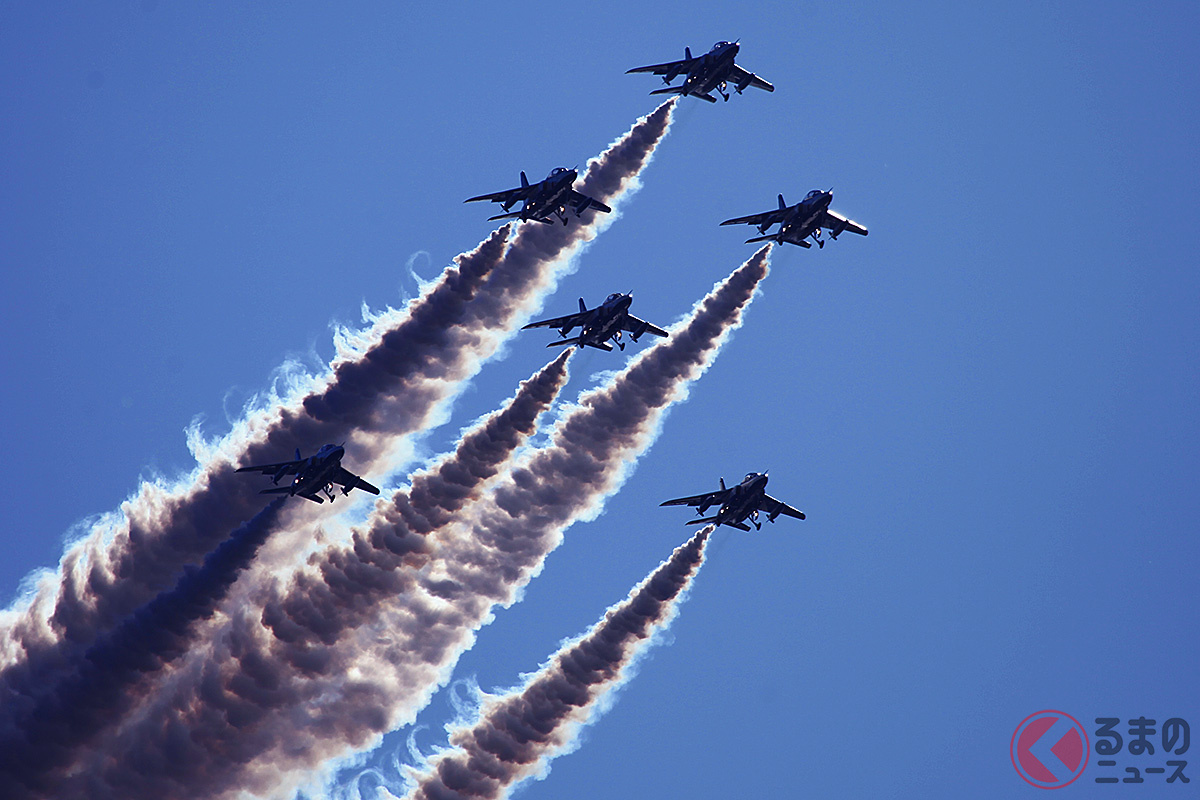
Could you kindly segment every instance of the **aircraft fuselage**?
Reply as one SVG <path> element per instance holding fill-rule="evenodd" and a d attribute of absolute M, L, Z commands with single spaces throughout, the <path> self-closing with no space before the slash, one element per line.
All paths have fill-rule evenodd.
<path fill-rule="evenodd" d="M 576 170 L 564 170 L 560 172 L 553 172 L 542 183 L 538 192 L 528 200 L 522 211 L 522 218 L 537 217 L 543 217 L 560 210 L 564 207 L 577 175 Z"/>
<path fill-rule="evenodd" d="M 718 511 L 716 517 L 716 524 L 740 523 L 759 509 L 765 494 L 765 487 L 768 481 L 768 475 L 755 473 L 746 477 L 744 481 L 735 488 L 732 496 Z"/>
<path fill-rule="evenodd" d="M 781 223 L 780 236 L 787 238 L 802 239 L 812 234 L 818 227 L 823 213 L 827 211 L 832 200 L 832 192 L 823 192 L 811 198 L 807 198 L 793 206 L 790 214 Z"/>
<path fill-rule="evenodd" d="M 610 302 L 607 301 L 597 309 L 597 314 L 592 321 L 583 327 L 580 336 L 580 344 L 593 344 L 606 342 L 622 330 L 622 325 L 632 301 L 632 295 L 622 295 Z"/>
<path fill-rule="evenodd" d="M 683 85 L 683 94 L 707 94 L 726 82 L 740 48 L 739 44 L 726 42 L 716 46 L 709 51 L 690 72 Z"/>
<path fill-rule="evenodd" d="M 344 447 L 337 445 L 326 445 L 313 456 L 309 457 L 307 464 L 298 471 L 293 483 L 293 493 L 302 492 L 314 492 L 319 491 L 331 483 L 331 479 L 334 473 L 340 466 L 341 459 L 344 455 Z"/>

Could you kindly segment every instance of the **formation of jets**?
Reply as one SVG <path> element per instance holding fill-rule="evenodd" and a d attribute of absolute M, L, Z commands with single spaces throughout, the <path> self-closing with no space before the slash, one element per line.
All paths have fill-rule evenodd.
<path fill-rule="evenodd" d="M 583 299 L 579 299 L 579 313 L 533 322 L 524 326 L 522 330 L 541 327 L 558 328 L 563 340 L 552 342 L 546 347 L 567 345 L 588 346 L 612 352 L 613 348 L 607 341 L 613 340 L 622 351 L 626 345 L 620 341 L 623 333 L 628 332 L 632 341 L 636 343 L 643 334 L 649 333 L 662 337 L 668 336 L 666 331 L 629 313 L 628 309 L 632 302 L 632 294 L 612 293 L 601 305 L 589 310 Z M 565 338 L 576 326 L 581 328 L 580 334 L 572 338 Z"/>
<path fill-rule="evenodd" d="M 375 495 L 381 494 L 379 489 L 341 466 L 341 460 L 345 453 L 343 445 L 327 444 L 313 455 L 303 459 L 298 448 L 295 460 L 268 464 L 238 467 L 237 472 L 257 472 L 272 476 L 272 483 L 278 484 L 281 479 L 289 475 L 295 476 L 289 485 L 261 490 L 260 494 L 287 494 L 291 496 L 299 496 L 317 503 L 323 503 L 322 494 L 332 502 L 336 497 L 333 486 L 342 486 L 342 495 L 348 495 L 351 490 L 358 488 Z"/>
<path fill-rule="evenodd" d="M 738 42 L 719 41 L 705 54 L 694 57 L 686 46 L 683 59 L 629 69 L 627 73 L 649 73 L 662 77 L 666 86 L 650 93 L 695 97 L 715 104 L 714 91 L 728 102 L 730 85 L 739 94 L 751 87 L 773 92 L 775 86 L 735 63 L 740 47 Z M 469 198 L 465 202 L 498 202 L 504 213 L 489 217 L 490 221 L 514 219 L 551 224 L 558 219 L 564 226 L 587 211 L 611 213 L 609 206 L 574 189 L 578 170 L 557 166 L 541 182 L 531 183 L 522 171 L 520 187 Z M 727 220 L 720 225 L 747 224 L 757 226 L 759 235 L 748 239 L 747 243 L 766 241 L 811 248 L 810 239 L 823 249 L 822 230 L 833 240 L 846 231 L 866 236 L 867 228 L 829 209 L 833 192 L 814 189 L 801 202 L 788 206 L 780 193 L 777 209 Z M 623 334 L 636 343 L 646 332 L 664 338 L 668 332 L 629 313 L 633 293 L 615 293 L 590 310 L 581 297 L 577 313 L 528 323 L 522 330 L 543 327 L 558 329 L 562 338 L 546 346 L 591 347 L 611 352 L 614 344 L 624 351 Z M 341 486 L 343 496 L 356 488 L 378 495 L 380 490 L 341 466 L 344 446 L 327 444 L 312 456 L 303 459 L 298 448 L 295 461 L 238 467 L 237 472 L 259 472 L 271 476 L 275 487 L 262 490 L 263 494 L 289 494 L 319 503 L 336 498 L 334 486 Z M 766 494 L 767 474 L 751 472 L 736 486 L 726 487 L 723 477 L 717 491 L 665 501 L 662 505 L 695 506 L 700 517 L 686 524 L 714 523 L 749 531 L 748 520 L 760 530 L 759 515 L 764 512 L 772 523 L 780 514 L 803 520 L 805 514 Z M 287 486 L 278 486 L 281 478 L 295 476 Z M 704 512 L 717 505 L 717 513 L 705 518 Z M 778 223 L 780 229 L 770 234 L 768 230 Z M 580 329 L 578 336 L 568 336 L 576 328 Z M 671 85 L 681 75 L 683 83 Z"/>

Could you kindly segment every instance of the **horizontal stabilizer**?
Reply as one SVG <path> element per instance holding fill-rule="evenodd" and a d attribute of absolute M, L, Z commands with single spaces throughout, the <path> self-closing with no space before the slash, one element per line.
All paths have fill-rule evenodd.
<path fill-rule="evenodd" d="M 489 221 L 493 221 L 505 219 L 517 218 L 521 216 L 521 212 L 512 212 L 508 213 L 494 216 L 488 218 Z"/>
<path fill-rule="evenodd" d="M 258 493 L 263 494 L 289 494 L 293 491 L 291 486 L 284 487 L 272 488 L 262 490 Z"/>
<path fill-rule="evenodd" d="M 565 346 L 576 345 L 580 344 L 580 337 L 573 337 L 571 338 L 554 341 L 548 344 L 547 347 Z"/>
<path fill-rule="evenodd" d="M 717 516 L 710 516 L 712 517 L 699 518 L 687 521 L 684 525 L 692 525 L 712 523 L 717 521 Z"/>
<path fill-rule="evenodd" d="M 781 239 L 779 234 L 772 234 L 749 239 L 744 243 L 752 243 L 764 241 L 770 241 L 778 243 L 782 243 L 786 242 L 799 245 L 804 248 L 810 248 L 811 244 L 805 240 L 801 240 Z"/>
<path fill-rule="evenodd" d="M 736 522 L 726 522 L 725 524 L 738 529 L 748 532 L 750 531 L 750 527 L 744 523 Z"/>
<path fill-rule="evenodd" d="M 676 87 L 668 87 L 652 91 L 649 93 L 653 95 L 660 94 L 682 94 L 685 89 L 681 86 Z"/>

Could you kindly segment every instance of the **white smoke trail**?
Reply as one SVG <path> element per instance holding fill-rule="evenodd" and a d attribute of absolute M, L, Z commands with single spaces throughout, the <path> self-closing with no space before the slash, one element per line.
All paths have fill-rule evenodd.
<path fill-rule="evenodd" d="M 72 654 L 172 583 L 185 565 L 198 562 L 231 529 L 255 514 L 263 504 L 253 483 L 231 473 L 235 462 L 274 461 L 299 446 L 314 447 L 324 442 L 348 440 L 360 472 L 382 470 L 401 437 L 428 428 L 459 389 L 568 270 L 581 248 L 611 222 L 594 215 L 588 223 L 569 226 L 522 225 L 510 239 L 511 226 L 502 227 L 471 253 L 464 254 L 404 310 L 383 313 L 353 351 L 340 353 L 326 379 L 313 382 L 305 393 L 248 416 L 219 444 L 208 449 L 212 459 L 176 486 L 145 482 L 138 493 L 64 555 L 58 575 L 45 575 L 34 594 L 0 620 L 0 689 L 18 693 L 37 691 L 32 675 L 45 675 L 63 661 L 63 649 Z M 589 165 L 580 188 L 614 205 L 631 191 L 670 124 L 671 106 L 667 103 L 640 121 Z"/>
<path fill-rule="evenodd" d="M 66 554 L 58 577 L 45 579 L 24 607 L 6 615 L 0 633 L 0 698 L 41 696 L 45 678 L 64 668 L 89 644 L 177 577 L 181 569 L 215 546 L 225 521 L 250 517 L 263 503 L 246 481 L 229 477 L 233 461 L 273 460 L 297 441 L 320 442 L 349 438 L 371 468 L 392 450 L 398 437 L 427 428 L 449 400 L 571 266 L 573 257 L 607 225 L 603 220 L 550 231 L 543 226 L 523 226 L 511 239 L 506 225 L 476 250 L 464 256 L 407 309 L 382 315 L 360 349 L 339 355 L 327 379 L 303 396 L 250 416 L 213 451 L 213 459 L 177 488 L 145 483 L 139 496 L 122 505 L 123 516 L 98 529 Z M 590 164 L 580 189 L 613 204 L 629 192 L 670 124 L 671 104 L 663 104 Z"/>
<path fill-rule="evenodd" d="M 440 753 L 409 775 L 415 784 L 403 800 L 497 800 L 508 796 L 514 786 L 525 779 L 545 775 L 550 760 L 575 749 L 580 730 L 604 711 L 611 694 L 633 677 L 637 661 L 672 622 L 703 561 L 706 541 L 713 528 L 710 524 L 678 549 L 620 603 L 609 609 L 604 616 L 587 634 L 565 645 L 521 689 L 485 699 L 473 724 L 462 724 L 449 731 L 452 748 Z"/>
<path fill-rule="evenodd" d="M 85 772 L 92 781 L 126 797 L 234 796 L 241 792 L 286 797 L 322 763 L 375 745 L 383 733 L 413 720 L 498 605 L 512 603 L 572 522 L 593 513 L 621 485 L 631 463 L 654 441 L 666 409 L 687 396 L 688 386 L 706 370 L 742 317 L 768 267 L 766 246 L 698 303 L 689 317 L 672 328 L 670 337 L 641 353 L 608 385 L 588 392 L 556 424 L 545 446 L 528 454 L 479 501 L 464 508 L 455 521 L 427 536 L 424 568 L 398 571 L 394 594 L 370 607 L 374 622 L 359 624 L 352 635 L 325 642 L 318 633 L 337 609 L 297 591 L 280 604 L 287 614 L 264 625 L 257 609 L 231 610 L 231 625 L 214 640 L 214 652 L 193 660 L 135 719 L 105 741 Z"/>

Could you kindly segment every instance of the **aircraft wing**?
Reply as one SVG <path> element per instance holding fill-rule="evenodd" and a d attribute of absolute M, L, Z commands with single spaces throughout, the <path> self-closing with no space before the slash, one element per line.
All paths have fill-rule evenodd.
<path fill-rule="evenodd" d="M 693 58 L 652 65 L 643 66 L 627 70 L 626 74 L 639 73 L 649 73 L 657 75 L 666 75 L 670 73 L 676 75 L 688 73 L 693 65 L 698 59 Z"/>
<path fill-rule="evenodd" d="M 835 212 L 826 210 L 823 214 L 820 222 L 820 226 L 833 231 L 835 236 L 844 231 L 849 231 L 857 234 L 866 236 L 868 232 L 866 228 L 851 220 Z"/>
<path fill-rule="evenodd" d="M 662 337 L 668 336 L 667 332 L 659 327 L 638 318 L 630 314 L 626 313 L 626 317 L 622 325 L 622 329 L 639 336 L 645 333 L 650 333 Z"/>
<path fill-rule="evenodd" d="M 606 205 L 571 188 L 567 202 L 571 207 L 576 209 L 581 213 L 583 210 L 592 209 L 605 213 L 609 213 L 613 210 Z"/>
<path fill-rule="evenodd" d="M 538 184 L 534 184 L 527 187 L 519 187 L 505 191 L 468 198 L 463 202 L 490 201 L 498 202 L 504 205 L 510 205 L 529 196 L 531 189 L 535 188 Z"/>
<path fill-rule="evenodd" d="M 532 322 L 522 327 L 522 330 L 544 327 L 563 329 L 569 330 L 572 328 L 585 325 L 591 318 L 593 309 L 585 312 L 578 312 L 565 316 Z"/>
<path fill-rule="evenodd" d="M 757 225 L 771 225 L 783 219 L 783 214 L 781 210 L 774 210 L 770 211 L 731 219 L 721 222 L 720 225 L 748 224 Z"/>
<path fill-rule="evenodd" d="M 352 489 L 361 489 L 375 495 L 379 495 L 381 490 L 367 482 L 360 477 L 355 475 L 344 468 L 339 466 L 329 479 L 334 483 L 344 487 L 347 492 Z"/>
<path fill-rule="evenodd" d="M 286 476 L 285 475 L 297 474 L 300 461 L 289 461 L 270 464 L 245 466 L 237 468 L 235 472 L 261 472 L 262 474 Z"/>
<path fill-rule="evenodd" d="M 660 503 L 660 506 L 681 505 L 693 506 L 708 505 L 708 506 L 720 504 L 731 490 L 727 489 L 697 495 L 673 499 Z"/>
<path fill-rule="evenodd" d="M 805 520 L 805 514 L 795 509 L 783 502 L 768 495 L 764 495 L 760 506 L 760 510 L 766 512 L 768 516 L 773 518 L 781 514 L 802 520 Z"/>
<path fill-rule="evenodd" d="M 731 68 L 727 78 L 727 81 L 743 88 L 750 87 L 760 88 L 769 92 L 775 91 L 773 85 L 754 74 L 748 72 L 739 66 L 734 64 Z"/>

